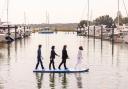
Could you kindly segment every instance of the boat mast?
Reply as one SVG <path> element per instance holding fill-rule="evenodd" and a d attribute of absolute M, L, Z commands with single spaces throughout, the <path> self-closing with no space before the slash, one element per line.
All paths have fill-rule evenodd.
<path fill-rule="evenodd" d="M 117 29 L 119 29 L 119 0 L 118 1 L 118 14 L 117 12 L 118 20 L 118 24 Z"/>
<path fill-rule="evenodd" d="M 8 10 L 9 12 L 9 0 L 7 0 L 7 25 L 9 25 L 8 17 L 9 15 Z"/>
<path fill-rule="evenodd" d="M 88 14 L 87 18 L 88 22 L 87 20 L 87 26 L 89 26 L 89 0 L 88 1 Z"/>
<path fill-rule="evenodd" d="M 49 25 L 49 14 L 46 10 L 46 24 Z"/>
<path fill-rule="evenodd" d="M 26 12 L 24 10 L 24 25 L 26 25 Z"/>

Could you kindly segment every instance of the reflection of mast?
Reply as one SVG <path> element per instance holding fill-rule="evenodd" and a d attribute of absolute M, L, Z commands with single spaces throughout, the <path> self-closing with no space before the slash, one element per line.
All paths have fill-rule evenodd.
<path fill-rule="evenodd" d="M 10 43 L 6 44 L 8 45 L 8 59 L 10 59 Z"/>

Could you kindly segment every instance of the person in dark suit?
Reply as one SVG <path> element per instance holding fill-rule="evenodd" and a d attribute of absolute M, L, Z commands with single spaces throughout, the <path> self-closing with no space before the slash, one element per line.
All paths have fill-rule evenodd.
<path fill-rule="evenodd" d="M 52 48 L 50 58 L 49 68 L 51 71 L 51 65 L 53 65 L 53 68 L 55 71 L 55 67 L 54 62 L 55 56 L 60 56 L 57 54 L 56 53 L 54 49 L 55 49 L 55 46 L 53 46 L 52 45 L 51 50 Z"/>
<path fill-rule="evenodd" d="M 60 69 L 61 65 L 64 64 L 64 68 L 67 69 L 68 69 L 66 66 L 66 59 L 68 59 L 69 58 L 67 52 L 66 47 L 67 49 L 67 45 L 65 45 L 63 46 L 62 55 L 62 60 L 58 68 Z"/>
<path fill-rule="evenodd" d="M 37 55 L 37 62 L 35 70 L 36 69 L 37 69 L 40 62 L 42 69 L 44 69 L 43 63 L 41 59 L 42 58 L 43 60 L 43 57 L 41 55 L 41 49 L 42 45 L 40 45 L 38 46 Z"/>

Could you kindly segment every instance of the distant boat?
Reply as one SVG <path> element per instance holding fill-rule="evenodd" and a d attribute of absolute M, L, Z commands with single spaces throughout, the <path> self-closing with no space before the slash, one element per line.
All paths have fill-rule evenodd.
<path fill-rule="evenodd" d="M 14 41 L 14 38 L 13 38 L 11 33 L 9 33 L 5 30 L 7 30 L 7 27 L 3 26 L 0 26 L 0 42 L 10 42 Z"/>
<path fill-rule="evenodd" d="M 48 25 L 44 27 L 39 29 L 39 33 L 49 34 L 50 32 L 50 34 L 55 32 L 53 31 L 55 30 L 51 29 L 50 25 L 49 27 L 49 12 L 48 14 L 46 10 L 46 23 Z"/>
<path fill-rule="evenodd" d="M 39 33 L 45 33 L 43 34 L 48 33 L 54 33 L 54 31 L 48 27 L 43 27 L 45 28 L 40 28 L 39 31 Z"/>
<path fill-rule="evenodd" d="M 118 15 L 118 24 L 117 24 L 117 28 L 114 29 L 114 35 L 115 37 L 114 37 L 114 42 L 121 43 L 121 42 L 124 42 L 127 43 L 128 42 L 128 39 L 127 38 L 128 38 L 128 27 L 126 25 L 123 24 L 123 26 L 121 26 L 119 24 L 120 19 L 119 19 L 120 11 L 119 11 L 119 0 L 118 0 L 118 12 L 117 15 Z M 125 2 L 123 1 L 123 2 Z M 125 4 L 124 4 L 125 5 Z M 126 9 L 125 10 L 126 10 Z M 127 11 L 126 11 L 127 12 Z"/>

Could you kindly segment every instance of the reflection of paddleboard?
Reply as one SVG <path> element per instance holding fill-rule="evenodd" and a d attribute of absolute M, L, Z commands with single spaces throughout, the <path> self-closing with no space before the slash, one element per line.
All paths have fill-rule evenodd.
<path fill-rule="evenodd" d="M 41 70 L 43 69 L 37 70 L 39 69 L 32 71 L 34 72 L 47 73 L 72 73 L 85 72 L 89 72 L 89 68 L 83 69 L 77 70 L 79 69 L 70 69 L 72 68 L 68 69 L 64 70 L 66 69 L 61 69 L 51 70 L 47 69 Z"/>

